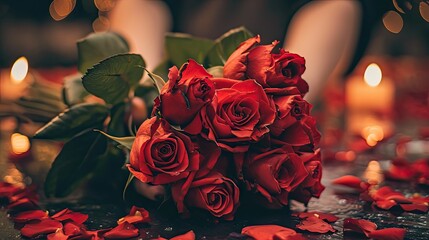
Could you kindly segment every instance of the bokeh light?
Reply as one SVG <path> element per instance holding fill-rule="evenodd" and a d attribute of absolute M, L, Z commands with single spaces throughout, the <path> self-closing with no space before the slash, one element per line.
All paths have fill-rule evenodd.
<path fill-rule="evenodd" d="M 55 21 L 59 21 L 65 18 L 72 12 L 75 7 L 76 3 L 76 0 L 55 0 L 50 4 L 49 11 L 51 16 Z"/>
<path fill-rule="evenodd" d="M 378 86 L 380 83 L 382 79 L 382 73 L 380 67 L 375 63 L 371 63 L 366 69 L 364 75 L 364 80 L 369 86 L 374 87 Z"/>
<path fill-rule="evenodd" d="M 425 21 L 429 22 L 429 4 L 424 2 L 421 2 L 419 5 L 419 11 L 421 16 Z"/>
<path fill-rule="evenodd" d="M 30 148 L 30 142 L 28 137 L 19 133 L 13 133 L 11 136 L 11 149 L 13 153 L 18 155 L 27 152 Z"/>
<path fill-rule="evenodd" d="M 27 75 L 29 66 L 28 65 L 28 60 L 25 58 L 27 57 L 19 57 L 14 63 L 11 69 L 10 75 L 12 82 L 17 83 L 15 84 L 22 82 L 25 78 Z"/>
<path fill-rule="evenodd" d="M 403 26 L 403 20 L 399 13 L 395 11 L 388 11 L 383 17 L 383 23 L 387 30 L 393 33 L 398 33 L 402 30 Z"/>

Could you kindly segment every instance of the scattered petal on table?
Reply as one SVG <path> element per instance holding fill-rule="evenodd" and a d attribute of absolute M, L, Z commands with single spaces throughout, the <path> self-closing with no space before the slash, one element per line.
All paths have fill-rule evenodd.
<path fill-rule="evenodd" d="M 374 223 L 367 220 L 360 219 L 346 218 L 343 225 L 344 231 L 349 230 L 354 231 L 352 232 L 362 233 L 366 235 L 368 237 L 371 232 L 377 229 L 377 225 Z"/>
<path fill-rule="evenodd" d="M 380 201 L 375 201 L 374 203 L 377 207 L 381 209 L 388 210 L 397 205 L 397 203 L 393 200 L 378 200 Z"/>
<path fill-rule="evenodd" d="M 84 223 L 88 218 L 88 215 L 77 212 L 72 211 L 67 208 L 66 208 L 62 210 L 53 215 L 51 218 L 59 221 L 72 220 L 72 221 L 77 223 L 80 224 Z"/>
<path fill-rule="evenodd" d="M 384 228 L 386 229 L 375 230 L 368 234 L 371 239 L 378 240 L 403 240 L 405 236 L 406 232 L 406 230 L 402 228 Z"/>
<path fill-rule="evenodd" d="M 393 200 L 398 203 L 411 203 L 411 201 L 405 197 L 402 193 L 395 191 L 389 187 L 388 186 L 384 186 L 375 191 L 371 193 L 372 198 L 376 201 L 383 200 Z"/>
<path fill-rule="evenodd" d="M 35 202 L 28 198 L 22 198 L 18 200 L 9 204 L 7 207 L 8 209 L 13 210 L 32 210 L 39 209 L 39 208 Z"/>
<path fill-rule="evenodd" d="M 176 236 L 170 239 L 171 240 L 195 240 L 195 234 L 192 230 L 184 234 Z"/>
<path fill-rule="evenodd" d="M 319 233 L 336 232 L 336 231 L 330 224 L 315 216 L 311 216 L 303 220 L 296 226 L 298 229 L 305 230 L 310 232 Z"/>
<path fill-rule="evenodd" d="M 83 226 L 74 222 L 70 221 L 65 223 L 64 224 L 63 230 L 66 235 L 70 236 L 74 236 L 81 235 L 85 233 L 85 230 Z"/>
<path fill-rule="evenodd" d="M 139 230 L 131 224 L 127 222 L 125 222 L 118 225 L 118 226 L 112 229 L 104 234 L 104 237 L 108 239 L 124 239 L 131 238 L 135 237 L 139 235 Z"/>
<path fill-rule="evenodd" d="M 277 236 L 276 240 L 277 239 L 288 239 L 285 237 L 290 236 L 298 236 L 295 230 L 277 225 L 256 225 L 254 226 L 248 226 L 243 228 L 241 232 L 242 235 L 245 235 L 251 237 L 256 240 L 276 239 L 273 237 Z"/>
<path fill-rule="evenodd" d="M 57 229 L 61 229 L 62 228 L 62 224 L 58 221 L 47 218 L 34 223 L 29 223 L 24 226 L 21 230 L 21 234 L 26 237 L 32 238 L 43 234 L 47 234 L 56 232 Z"/>
<path fill-rule="evenodd" d="M 40 220 L 48 217 L 48 213 L 47 211 L 37 210 L 30 210 L 28 211 L 20 212 L 12 217 L 13 221 L 17 223 L 24 223 L 28 222 L 32 220 Z"/>
<path fill-rule="evenodd" d="M 70 237 L 67 235 L 65 235 L 62 229 L 58 228 L 55 233 L 48 234 L 47 236 L 47 240 L 66 240 Z"/>
<path fill-rule="evenodd" d="M 428 212 L 429 208 L 429 206 L 424 204 L 400 204 L 400 206 L 404 211 L 409 212 L 420 212 L 424 213 Z"/>
<path fill-rule="evenodd" d="M 311 216 L 315 216 L 323 220 L 331 223 L 336 222 L 339 218 L 333 214 L 325 213 L 315 211 L 313 212 L 308 212 L 294 213 L 291 215 L 295 216 L 300 217 L 298 218 L 304 219 Z"/>
<path fill-rule="evenodd" d="M 130 213 L 126 216 L 118 220 L 117 223 L 120 224 L 124 222 L 127 222 L 132 224 L 141 223 L 146 223 L 150 221 L 150 218 L 149 213 L 146 209 L 142 208 L 139 208 L 135 206 L 133 206 L 130 211 Z"/>
<path fill-rule="evenodd" d="M 393 161 L 392 160 L 392 164 L 389 169 L 385 174 L 386 178 L 394 180 L 404 181 L 408 181 L 412 180 L 415 176 L 416 172 L 405 159 L 397 159 Z"/>
<path fill-rule="evenodd" d="M 355 176 L 350 175 L 346 175 L 341 177 L 340 177 L 333 180 L 332 182 L 333 184 L 346 186 L 360 191 L 365 191 L 368 189 L 369 185 L 367 182 L 364 182 L 359 178 Z"/>

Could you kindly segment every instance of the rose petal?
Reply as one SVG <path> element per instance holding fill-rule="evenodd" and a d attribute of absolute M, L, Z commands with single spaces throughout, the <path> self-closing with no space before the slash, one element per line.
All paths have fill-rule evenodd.
<path fill-rule="evenodd" d="M 315 233 L 319 233 L 336 232 L 336 231 L 330 224 L 315 216 L 309 216 L 298 224 L 296 227 L 299 229 L 304 230 Z"/>
<path fill-rule="evenodd" d="M 346 218 L 343 225 L 344 231 L 348 230 L 359 233 L 363 233 L 364 234 L 368 237 L 371 232 L 377 229 L 377 225 L 374 223 L 367 220 L 360 219 Z"/>
<path fill-rule="evenodd" d="M 13 210 L 33 210 L 38 209 L 38 207 L 35 202 L 28 198 L 22 198 L 14 202 L 9 204 L 7 207 L 8 209 Z"/>
<path fill-rule="evenodd" d="M 400 206 L 404 211 L 409 212 L 420 212 L 424 213 L 428 212 L 429 208 L 429 206 L 424 204 L 400 204 Z"/>
<path fill-rule="evenodd" d="M 339 218 L 333 214 L 325 213 L 315 211 L 313 212 L 309 212 L 293 213 L 292 216 L 296 216 L 302 219 L 309 218 L 307 217 L 313 216 L 317 217 L 323 220 L 331 223 L 336 222 Z"/>
<path fill-rule="evenodd" d="M 127 222 L 133 224 L 142 223 L 146 223 L 150 221 L 149 213 L 146 209 L 133 206 L 130 211 L 130 213 L 126 216 L 118 220 L 117 223 L 120 224 L 124 222 Z"/>
<path fill-rule="evenodd" d="M 26 237 L 32 238 L 43 234 L 47 234 L 56 232 L 57 230 L 62 228 L 62 224 L 58 221 L 47 218 L 36 222 L 26 224 L 21 230 L 21 234 Z"/>
<path fill-rule="evenodd" d="M 370 233 L 368 237 L 369 237 L 376 240 L 400 240 L 404 239 L 406 232 L 406 230 L 402 228 L 387 228 L 385 229 L 375 230 Z"/>
<path fill-rule="evenodd" d="M 25 223 L 32 220 L 40 220 L 48 217 L 48 212 L 40 210 L 29 210 L 31 211 L 27 211 L 21 212 L 13 216 L 13 221 L 19 223 Z"/>
<path fill-rule="evenodd" d="M 251 237 L 256 240 L 277 239 L 288 239 L 285 237 L 289 236 L 293 236 L 297 234 L 295 230 L 288 228 L 276 225 L 256 225 L 254 226 L 248 226 L 243 228 L 241 232 L 242 235 L 245 235 Z M 274 237 L 277 236 L 277 238 Z"/>
<path fill-rule="evenodd" d="M 411 201 L 405 197 L 402 193 L 395 191 L 389 187 L 387 186 L 383 186 L 385 187 L 380 188 L 372 193 L 371 192 L 371 196 L 375 201 L 384 200 L 393 200 L 398 203 L 411 203 Z"/>
<path fill-rule="evenodd" d="M 192 230 L 184 234 L 176 236 L 170 239 L 171 240 L 195 240 L 196 236 L 195 238 L 195 234 Z"/>
<path fill-rule="evenodd" d="M 377 207 L 381 209 L 388 210 L 397 205 L 397 203 L 393 200 L 379 200 L 381 201 L 376 201 L 374 202 Z"/>
<path fill-rule="evenodd" d="M 350 175 L 347 175 L 343 176 L 333 180 L 332 183 L 337 185 L 341 185 L 353 188 L 357 190 L 364 191 L 368 189 L 369 185 L 368 183 L 364 182 L 359 178 L 355 176 Z"/>
<path fill-rule="evenodd" d="M 127 222 L 123 222 L 116 227 L 112 229 L 104 234 L 104 237 L 108 239 L 124 239 L 131 238 L 135 237 L 139 235 L 139 230 L 131 224 Z"/>
<path fill-rule="evenodd" d="M 64 225 L 63 230 L 66 235 L 71 236 L 76 236 L 84 234 L 85 232 L 84 226 L 80 225 L 77 224 L 77 223 L 69 221 L 69 222 L 64 223 Z"/>
<path fill-rule="evenodd" d="M 67 240 L 69 236 L 64 234 L 63 230 L 59 228 L 58 228 L 55 233 L 50 233 L 52 234 L 47 235 L 47 240 Z"/>
<path fill-rule="evenodd" d="M 77 223 L 80 224 L 84 223 L 88 218 L 88 216 L 87 214 L 83 214 L 78 212 L 73 212 L 67 208 L 65 209 L 64 209 L 59 212 L 58 212 L 52 216 L 52 219 L 54 219 L 58 221 L 72 220 L 72 221 Z"/>

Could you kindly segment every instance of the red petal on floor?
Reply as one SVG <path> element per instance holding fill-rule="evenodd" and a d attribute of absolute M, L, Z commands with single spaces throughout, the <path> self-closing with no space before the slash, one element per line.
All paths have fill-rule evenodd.
<path fill-rule="evenodd" d="M 420 212 L 424 213 L 428 212 L 429 208 L 429 206 L 424 204 L 400 204 L 400 206 L 404 211 L 409 212 Z"/>
<path fill-rule="evenodd" d="M 64 234 L 62 230 L 63 229 L 56 229 L 58 230 L 54 233 L 50 233 L 52 234 L 47 235 L 47 240 L 66 240 L 70 237 L 69 236 Z"/>
<path fill-rule="evenodd" d="M 25 223 L 32 220 L 40 220 L 48 217 L 48 213 L 47 211 L 37 210 L 29 210 L 31 211 L 27 211 L 21 212 L 17 214 L 12 217 L 13 221 L 17 223 Z"/>
<path fill-rule="evenodd" d="M 58 221 L 47 218 L 36 222 L 26 224 L 21 230 L 21 234 L 26 237 L 32 238 L 43 234 L 47 234 L 56 232 L 57 230 L 62 228 L 62 224 Z"/>
<path fill-rule="evenodd" d="M 124 239 L 131 238 L 135 237 L 139 235 L 139 230 L 131 224 L 127 222 L 125 222 L 118 225 L 118 226 L 112 229 L 104 234 L 104 237 L 108 239 Z"/>
<path fill-rule="evenodd" d="M 359 178 L 355 176 L 350 175 L 346 175 L 341 177 L 340 177 L 333 180 L 332 183 L 337 185 L 341 185 L 356 189 L 357 190 L 361 191 L 365 191 L 368 189 L 369 185 L 368 183 L 364 182 Z"/>
<path fill-rule="evenodd" d="M 302 219 L 304 219 L 311 216 L 315 216 L 323 220 L 331 223 L 336 222 L 339 218 L 336 216 L 332 214 L 319 212 L 315 211 L 311 212 L 309 212 L 293 213 L 292 216 L 296 216 Z"/>
<path fill-rule="evenodd" d="M 273 238 L 273 240 L 305 240 L 307 239 L 303 237 L 302 234 L 298 233 L 292 234 L 292 236 L 289 232 L 283 231 L 276 233 Z"/>
<path fill-rule="evenodd" d="M 36 204 L 35 202 L 30 199 L 26 198 L 23 198 L 9 204 L 7 207 L 8 209 L 15 210 L 34 210 L 39 208 Z"/>
<path fill-rule="evenodd" d="M 22 188 L 12 184 L 5 182 L 0 182 L 0 198 L 9 198 L 15 194 L 22 190 Z"/>
<path fill-rule="evenodd" d="M 88 218 L 88 215 L 77 212 L 72 211 L 67 208 L 58 212 L 51 217 L 53 219 L 60 221 L 70 220 L 74 222 L 79 224 L 83 224 Z"/>
<path fill-rule="evenodd" d="M 170 239 L 171 240 L 195 240 L 195 234 L 192 230 L 184 234 L 176 236 Z"/>
<path fill-rule="evenodd" d="M 360 219 L 346 218 L 343 225 L 344 231 L 348 230 L 359 233 L 363 233 L 364 234 L 368 237 L 371 232 L 377 229 L 377 225 L 374 223 L 367 220 Z"/>
<path fill-rule="evenodd" d="M 126 216 L 118 220 L 117 223 L 120 224 L 124 222 L 127 222 L 132 224 L 141 223 L 146 223 L 150 221 L 150 218 L 149 213 L 146 209 L 133 206 L 130 211 L 129 215 Z"/>
<path fill-rule="evenodd" d="M 372 231 L 369 235 L 369 236 L 371 239 L 380 240 L 403 240 L 405 236 L 406 232 L 406 230 L 402 228 L 385 228 L 387 229 L 383 229 Z"/>
<path fill-rule="evenodd" d="M 414 203 L 426 204 L 427 202 L 429 205 L 429 196 L 423 197 L 417 194 L 416 194 L 409 199 Z"/>
<path fill-rule="evenodd" d="M 385 173 L 386 178 L 394 180 L 404 181 L 408 181 L 413 179 L 416 174 L 416 172 L 406 160 L 400 159 L 398 159 L 393 161 L 391 167 L 390 165 L 390 169 L 386 172 Z"/>
<path fill-rule="evenodd" d="M 393 200 L 378 200 L 380 201 L 375 201 L 374 203 L 377 207 L 381 209 L 388 210 L 397 205 L 397 203 Z"/>
<path fill-rule="evenodd" d="M 71 221 L 64 223 L 64 225 L 63 230 L 66 235 L 71 236 L 76 236 L 84 234 L 86 232 L 84 226 L 81 225 Z"/>
<path fill-rule="evenodd" d="M 283 239 L 288 239 L 285 237 L 289 236 L 293 236 L 297 235 L 296 231 L 292 229 L 276 225 L 256 225 L 254 226 L 248 226 L 243 228 L 241 232 L 242 235 L 245 235 L 251 237 L 256 240 L 274 239 L 275 236 L 279 237 L 283 237 Z"/>
<path fill-rule="evenodd" d="M 384 200 L 393 200 L 397 202 L 398 203 L 411 203 L 411 201 L 405 197 L 402 193 L 395 191 L 389 187 L 388 186 L 384 186 L 373 192 L 371 196 L 375 201 Z"/>
<path fill-rule="evenodd" d="M 319 233 L 336 232 L 336 231 L 330 224 L 315 216 L 311 216 L 301 221 L 296 227 L 299 229 L 304 230 L 315 233 Z"/>

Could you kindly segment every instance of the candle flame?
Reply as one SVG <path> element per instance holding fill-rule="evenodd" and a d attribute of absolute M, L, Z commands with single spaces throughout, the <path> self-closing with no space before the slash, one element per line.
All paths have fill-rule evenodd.
<path fill-rule="evenodd" d="M 11 148 L 13 153 L 16 154 L 22 154 L 26 152 L 30 149 L 30 142 L 28 137 L 19 133 L 13 133 L 11 136 Z"/>
<path fill-rule="evenodd" d="M 21 57 L 16 60 L 11 69 L 10 77 L 14 83 L 19 83 L 23 81 L 27 75 L 28 71 L 28 62 L 26 58 L 25 57 Z"/>
<path fill-rule="evenodd" d="M 375 63 L 371 63 L 366 69 L 364 75 L 364 79 L 366 83 L 367 84 L 372 87 L 375 87 L 379 85 L 382 79 L 382 73 L 380 67 Z"/>

